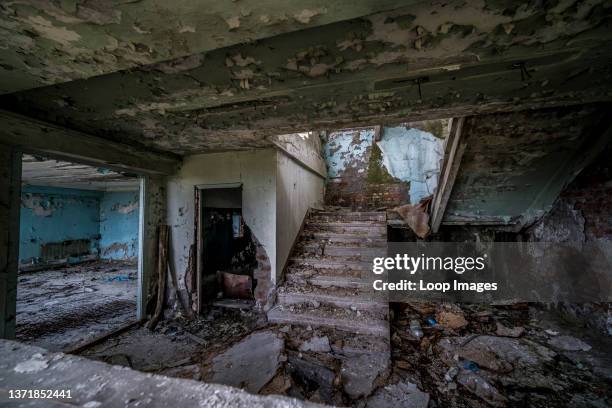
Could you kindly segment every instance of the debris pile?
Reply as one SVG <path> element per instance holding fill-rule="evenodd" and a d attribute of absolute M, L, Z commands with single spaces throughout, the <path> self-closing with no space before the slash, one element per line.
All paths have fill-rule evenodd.
<path fill-rule="evenodd" d="M 560 326 L 553 313 L 545 313 L 534 305 L 518 304 L 504 306 L 415 303 L 394 305 L 392 327 L 393 372 L 388 382 L 392 384 L 416 384 L 418 391 L 427 392 L 438 405 L 447 407 L 484 406 L 502 407 L 507 406 L 609 406 L 611 399 L 609 383 L 611 378 L 606 355 L 587 354 L 592 348 L 588 341 L 569 335 L 570 329 Z M 421 324 L 422 332 L 414 334 L 415 321 Z M 610 350 L 611 341 L 604 339 L 603 350 Z M 380 398 L 381 393 L 390 391 L 378 391 L 376 395 Z"/>

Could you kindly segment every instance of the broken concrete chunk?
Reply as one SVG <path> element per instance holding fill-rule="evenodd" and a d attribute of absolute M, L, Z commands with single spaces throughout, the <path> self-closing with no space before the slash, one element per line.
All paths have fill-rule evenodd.
<path fill-rule="evenodd" d="M 498 322 L 496 324 L 497 326 L 496 333 L 498 336 L 507 337 L 511 337 L 515 338 L 519 337 L 523 334 L 525 330 L 524 327 L 520 327 L 509 328 Z"/>
<path fill-rule="evenodd" d="M 439 324 L 443 327 L 447 329 L 459 329 L 464 327 L 468 325 L 468 323 L 464 316 L 462 312 L 441 311 L 436 314 L 436 319 Z"/>
<path fill-rule="evenodd" d="M 28 373 L 37 372 L 42 370 L 48 367 L 48 363 L 41 353 L 36 353 L 32 355 L 31 359 L 19 363 L 14 367 L 14 371 L 18 373 Z"/>
<path fill-rule="evenodd" d="M 378 390 L 367 400 L 366 405 L 367 408 L 394 408 L 398 407 L 415 408 L 428 408 L 430 397 L 428 393 L 423 392 L 417 388 L 416 384 L 401 382 L 396 384 L 386 386 Z"/>
<path fill-rule="evenodd" d="M 313 336 L 310 340 L 306 341 L 300 346 L 299 350 L 305 352 L 309 351 L 314 352 L 330 352 L 331 349 L 328 337 L 326 336 L 321 337 L 317 336 Z"/>
<path fill-rule="evenodd" d="M 457 376 L 457 382 L 471 392 L 485 401 L 492 406 L 497 407 L 501 407 L 505 406 L 507 399 L 497 391 L 497 389 L 477 374 L 467 370 L 461 370 Z"/>
<path fill-rule="evenodd" d="M 341 372 L 342 383 L 344 390 L 351 398 L 356 399 L 366 397 L 371 394 L 375 387 L 375 381 L 379 375 L 383 374 L 389 366 L 389 356 L 385 353 L 368 353 L 354 357 L 348 358 L 343 362 Z"/>
<path fill-rule="evenodd" d="M 549 349 L 533 342 L 527 342 L 512 338 L 481 335 L 456 338 L 452 340 L 443 338 L 437 345 L 442 349 L 442 357 L 450 367 L 456 364 L 455 356 L 472 361 L 482 368 L 497 372 L 509 372 L 514 368 L 539 366 L 543 363 L 552 361 L 556 354 Z"/>
<path fill-rule="evenodd" d="M 241 341 L 213 359 L 212 364 L 210 382 L 233 386 L 242 388 L 252 393 L 257 393 L 274 377 L 281 362 L 281 356 L 284 346 L 284 340 L 280 338 L 272 331 L 264 331 L 251 334 Z"/>
<path fill-rule="evenodd" d="M 310 387 L 314 387 L 318 393 L 320 398 L 325 401 L 332 401 L 334 393 L 334 382 L 336 378 L 336 373 L 318 362 L 303 359 L 301 355 L 298 355 L 298 358 L 291 356 L 288 357 L 287 371 L 297 384 L 309 384 Z"/>
<path fill-rule="evenodd" d="M 589 351 L 592 347 L 579 339 L 571 336 L 564 335 L 560 336 L 551 338 L 548 342 L 551 346 L 564 351 Z"/>

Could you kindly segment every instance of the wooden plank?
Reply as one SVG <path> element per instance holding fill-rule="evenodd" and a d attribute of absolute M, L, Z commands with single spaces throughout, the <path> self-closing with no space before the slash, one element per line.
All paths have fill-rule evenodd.
<path fill-rule="evenodd" d="M 443 218 L 461 162 L 462 157 L 466 147 L 463 129 L 465 118 L 453 118 L 451 124 L 451 130 L 449 136 L 445 142 L 444 157 L 437 190 L 432 205 L 432 210 L 431 227 L 432 233 L 436 233 L 439 229 Z"/>
<path fill-rule="evenodd" d="M 169 233 L 169 225 L 160 225 L 158 228 L 158 246 L 157 269 L 158 276 L 157 294 L 157 298 L 155 310 L 151 318 L 147 324 L 147 328 L 154 330 L 162 315 L 165 301 L 166 284 L 168 268 L 168 255 Z"/>
<path fill-rule="evenodd" d="M 45 155 L 56 158 L 122 171 L 128 171 L 145 174 L 171 175 L 176 172 L 181 162 L 180 157 L 173 154 L 158 153 L 126 144 L 111 141 L 84 133 L 0 109 L 0 143 L 19 147 L 23 151 Z"/>
<path fill-rule="evenodd" d="M 118 328 L 103 334 L 91 340 L 85 342 L 76 346 L 65 349 L 63 352 L 67 354 L 78 354 L 87 349 L 101 343 L 106 340 L 113 337 L 125 332 L 134 327 L 142 323 L 142 320 L 138 320 L 134 321 L 131 321 L 123 325 Z"/>

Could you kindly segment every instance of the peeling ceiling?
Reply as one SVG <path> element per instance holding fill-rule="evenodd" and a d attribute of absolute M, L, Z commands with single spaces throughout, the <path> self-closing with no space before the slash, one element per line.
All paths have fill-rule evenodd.
<path fill-rule="evenodd" d="M 522 3 L 510 1 L 442 1 L 410 2 L 404 8 L 390 2 L 375 2 L 383 11 L 357 17 L 341 7 L 309 2 L 288 2 L 278 9 L 278 2 L 266 1 L 260 5 L 292 17 L 279 26 L 286 29 L 263 34 L 267 38 L 246 42 L 248 27 L 254 33 L 268 24 L 256 16 L 275 14 L 258 10 L 239 18 L 240 27 L 226 21 L 250 3 L 244 0 L 218 11 L 225 40 L 202 48 L 207 51 L 195 53 L 190 47 L 184 57 L 147 66 L 148 60 L 136 61 L 129 70 L 96 76 L 107 71 L 106 61 L 86 56 L 87 62 L 96 72 L 82 75 L 84 79 L 6 95 L 0 99 L 0 107 L 102 137 L 183 155 L 209 151 L 247 149 L 271 145 L 268 136 L 310 130 L 380 124 L 587 103 L 612 99 L 610 1 L 534 1 Z M 152 0 L 118 5 L 123 17 L 118 26 L 133 30 L 133 16 L 150 14 Z M 150 46 L 171 57 L 170 48 L 179 48 L 181 41 L 164 34 L 165 48 L 153 41 Z M 185 12 L 195 2 L 173 1 L 174 13 Z M 169 11 L 155 33 L 177 24 Z M 360 14 L 374 9 L 344 1 L 346 8 L 356 7 Z M 50 17 L 35 7 L 30 18 Z M 20 41 L 15 30 L 8 34 L 9 43 Z M 207 20 L 196 13 L 188 25 Z M 121 70 L 127 66 L 112 61 L 110 69 Z M 15 1 L 1 7 L 6 11 L 22 2 Z M 17 76 L 31 72 L 22 68 L 14 70 Z M 242 40 L 230 36 L 245 29 Z M 48 39 L 36 37 L 34 44 L 44 44 Z M 328 10 L 316 15 L 302 10 Z M 22 63 L 30 54 L 18 54 Z M 83 45 L 92 52 L 99 48 Z M 63 58 L 68 51 L 58 52 Z"/>
<path fill-rule="evenodd" d="M 159 69 L 166 72 L 190 66 L 200 66 L 204 52 L 236 44 L 249 42 L 276 35 L 370 14 L 408 4 L 415 1 L 387 0 L 370 0 L 362 1 L 336 0 L 332 2 L 320 0 L 282 0 L 282 8 L 275 0 L 243 0 L 237 1 L 193 0 L 11 0 L 0 3 L 0 35 L 2 39 L 0 50 L 0 94 L 96 76 L 121 70 L 182 58 L 178 61 L 159 64 Z"/>
<path fill-rule="evenodd" d="M 45 186 L 78 189 L 85 190 L 108 191 L 131 191 L 138 190 L 140 183 L 138 178 L 133 175 L 128 175 L 112 171 L 107 169 L 44 158 L 25 154 L 22 160 L 22 183 L 28 185 Z"/>

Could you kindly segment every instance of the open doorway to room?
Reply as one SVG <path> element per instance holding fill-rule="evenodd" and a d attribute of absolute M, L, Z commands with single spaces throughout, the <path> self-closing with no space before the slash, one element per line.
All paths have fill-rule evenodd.
<path fill-rule="evenodd" d="M 139 283 L 138 262 L 140 242 L 140 179 L 134 174 L 119 173 L 106 169 L 25 154 L 22 159 L 22 183 L 20 223 L 19 267 L 17 297 L 16 335 L 18 340 L 53 350 L 70 350 L 135 321 L 137 294 Z"/>
<path fill-rule="evenodd" d="M 198 286 L 199 290 L 200 308 L 211 304 L 218 307 L 239 308 L 250 308 L 254 303 L 254 294 L 255 282 L 253 274 L 254 270 L 257 266 L 256 249 L 250 230 L 246 225 L 243 219 L 242 208 L 242 186 L 215 187 L 198 189 L 198 196 L 200 220 L 198 224 L 199 281 Z"/>

